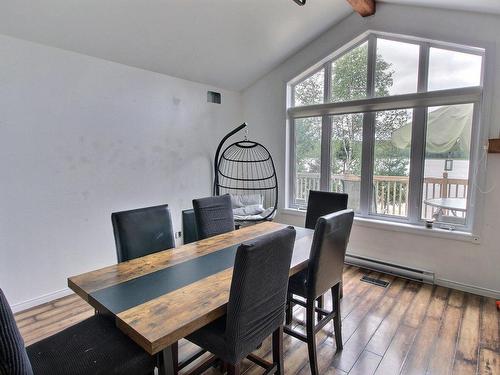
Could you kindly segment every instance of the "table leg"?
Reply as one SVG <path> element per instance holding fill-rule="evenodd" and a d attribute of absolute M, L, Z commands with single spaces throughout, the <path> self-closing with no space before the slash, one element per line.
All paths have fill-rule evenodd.
<path fill-rule="evenodd" d="M 433 216 L 436 221 L 440 222 L 442 221 L 443 211 L 443 210 L 440 206 L 436 212 L 435 212 Z"/>
<path fill-rule="evenodd" d="M 174 344 L 166 348 L 162 351 L 158 353 L 159 357 L 159 368 L 158 375 L 177 375 L 177 371 L 174 360 L 175 352 L 177 348 L 174 348 Z"/>

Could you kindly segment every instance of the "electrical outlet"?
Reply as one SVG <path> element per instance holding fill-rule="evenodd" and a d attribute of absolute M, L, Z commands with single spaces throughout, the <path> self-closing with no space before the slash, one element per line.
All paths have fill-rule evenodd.
<path fill-rule="evenodd" d="M 175 235 L 175 239 L 178 239 L 182 237 L 182 232 L 180 231 L 176 232 L 175 231 L 174 237 Z"/>

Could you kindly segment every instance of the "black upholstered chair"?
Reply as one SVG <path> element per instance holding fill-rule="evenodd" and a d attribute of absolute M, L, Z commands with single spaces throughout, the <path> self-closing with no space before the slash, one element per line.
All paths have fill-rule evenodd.
<path fill-rule="evenodd" d="M 93 374 L 112 375 L 110 374 L 130 375 L 153 374 L 155 366 L 155 358 L 149 355 L 115 327 L 113 322 L 102 316 L 98 315 L 89 318 L 54 335 L 25 348 L 24 343 L 17 326 L 14 317 L 2 290 L 0 288 L 0 374 L 17 375 L 84 375 Z"/>
<path fill-rule="evenodd" d="M 32 367 L 25 349 L 24 342 L 16 324 L 15 320 L 9 305 L 1 289 L 0 290 L 0 374 L 28 375 L 33 374 Z"/>
<path fill-rule="evenodd" d="M 123 262 L 168 249 L 175 248 L 175 242 L 171 214 L 167 204 L 124 211 L 112 213 L 111 217 L 113 226 L 117 254 L 118 262 Z M 181 367 L 178 361 L 178 344 L 174 343 L 174 366 L 176 373 Z"/>
<path fill-rule="evenodd" d="M 272 334 L 273 340 L 273 363 L 267 366 L 267 373 L 274 373 L 283 374 L 283 322 L 285 309 L 288 278 L 295 237 L 295 228 L 289 227 L 260 237 L 247 244 L 242 244 L 237 250 L 226 316 L 219 319 L 188 336 L 187 339 L 199 346 L 205 348 L 223 361 L 228 366 L 228 374 L 240 374 L 240 362 L 246 357 L 262 366 L 266 362 L 251 354 L 264 339 Z"/>
<path fill-rule="evenodd" d="M 285 332 L 303 341 L 307 342 L 309 353 L 310 366 L 312 375 L 318 375 L 315 338 L 316 333 L 333 318 L 334 324 L 335 337 L 337 350 L 342 350 L 341 320 L 340 311 L 340 290 L 346 250 L 350 235 L 354 214 L 353 210 L 345 210 L 335 213 L 320 217 L 317 222 L 315 230 L 307 269 L 291 277 L 289 282 Z M 306 335 L 291 329 L 290 324 L 292 320 L 292 311 L 294 303 L 306 307 Z M 333 310 L 328 312 L 321 307 L 315 307 L 315 301 L 329 290 L 332 292 Z M 305 302 L 295 299 L 294 294 L 305 298 Z M 315 324 L 315 312 L 319 316 L 317 324 Z"/>
<path fill-rule="evenodd" d="M 234 220 L 231 199 L 229 193 L 224 195 L 197 199 L 193 199 L 193 206 L 197 228 L 199 239 L 205 239 L 220 234 L 229 232 L 235 229 L 235 225 Z"/>
<path fill-rule="evenodd" d="M 348 195 L 343 193 L 328 192 L 309 190 L 308 201 L 306 216 L 305 227 L 309 229 L 315 229 L 317 220 L 322 216 L 332 213 L 347 209 L 348 203 Z"/>
<path fill-rule="evenodd" d="M 114 232 L 118 262 L 122 262 L 154 253 L 160 251 L 175 247 L 175 242 L 172 221 L 170 211 L 167 204 L 158 206 L 137 209 L 113 213 L 111 215 Z"/>
<path fill-rule="evenodd" d="M 332 213 L 347 209 L 348 205 L 348 194 L 343 193 L 329 192 L 310 190 L 308 197 L 308 204 L 306 214 L 305 228 L 314 230 L 318 219 L 322 216 Z M 322 296 L 318 298 L 318 307 L 322 308 L 325 304 Z M 343 295 L 342 283 L 340 287 L 341 293 L 341 299 Z"/>

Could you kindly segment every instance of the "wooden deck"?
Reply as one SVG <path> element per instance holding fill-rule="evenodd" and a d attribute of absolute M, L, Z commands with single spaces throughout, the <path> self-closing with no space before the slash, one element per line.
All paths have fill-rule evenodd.
<path fill-rule="evenodd" d="M 346 267 L 344 275 L 344 295 L 342 307 L 344 350 L 336 355 L 331 323 L 317 335 L 318 357 L 320 372 L 327 375 L 340 374 L 380 375 L 403 374 L 477 374 L 500 375 L 500 314 L 496 308 L 494 300 L 450 289 L 422 284 L 352 267 Z M 72 295 L 16 314 L 16 319 L 27 345 L 51 335 L 92 315 L 95 311 L 77 295 Z M 310 373 L 309 369 L 306 344 L 285 335 L 285 373 L 305 375 Z M 389 288 L 384 288 L 359 281 L 364 274 L 392 282 Z M 183 340 L 180 344 L 180 354 L 181 358 L 196 350 L 193 345 Z M 294 315 L 296 329 L 302 329 L 303 310 L 297 306 Z M 245 361 L 245 374 L 251 375 L 263 373 L 261 369 Z M 270 355 L 270 339 L 257 351 L 262 355 Z M 212 369 L 206 374 L 218 374 L 218 370 Z M 331 301 L 329 295 L 325 305 L 330 306 Z"/>

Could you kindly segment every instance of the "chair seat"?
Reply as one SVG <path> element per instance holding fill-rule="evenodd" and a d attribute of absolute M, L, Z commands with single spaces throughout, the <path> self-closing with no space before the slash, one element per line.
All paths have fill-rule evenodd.
<path fill-rule="evenodd" d="M 108 375 L 112 374 L 135 375 L 153 373 L 155 365 L 155 358 L 151 356 L 115 327 L 113 321 L 102 316 L 96 315 L 61 332 L 27 347 L 26 349 L 35 375 L 39 374 L 64 375 L 82 375 L 99 374 Z"/>
<path fill-rule="evenodd" d="M 226 323 L 226 315 L 203 327 L 186 337 L 186 339 L 214 354 L 218 357 L 225 361 L 233 361 L 228 351 L 228 346 L 225 339 Z"/>
<path fill-rule="evenodd" d="M 307 268 L 299 272 L 289 278 L 288 292 L 305 298 L 307 297 L 307 280 L 308 270 Z"/>

